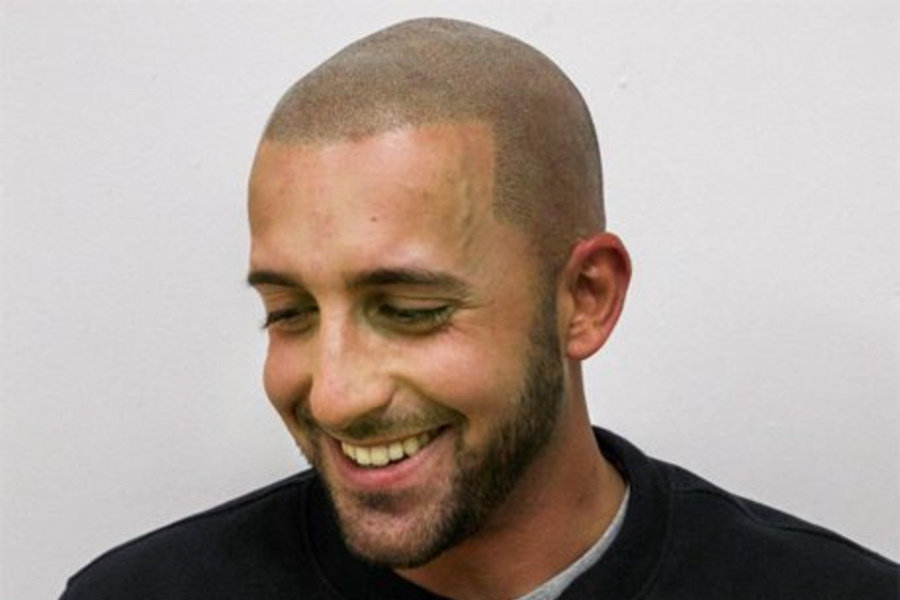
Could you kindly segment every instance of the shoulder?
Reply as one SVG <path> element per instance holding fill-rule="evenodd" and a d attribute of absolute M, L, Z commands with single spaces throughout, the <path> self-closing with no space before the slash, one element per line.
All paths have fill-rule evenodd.
<path fill-rule="evenodd" d="M 727 599 L 732 600 L 838 600 L 861 598 L 868 600 L 900 600 L 900 571 L 895 563 L 866 549 L 836 533 L 760 503 L 735 495 L 677 466 L 647 456 L 629 442 L 606 430 L 594 429 L 601 451 L 629 481 L 631 492 L 624 526 L 605 557 L 581 587 L 586 590 L 605 589 L 626 590 L 635 597 L 674 600 Z"/>
<path fill-rule="evenodd" d="M 739 590 L 757 590 L 758 597 L 877 598 L 898 598 L 900 575 L 896 564 L 834 532 L 778 510 L 730 493 L 679 467 L 656 462 L 666 472 L 671 485 L 672 512 L 667 558 L 672 573 L 689 573 L 722 591 L 722 597 L 741 597 Z"/>
<path fill-rule="evenodd" d="M 303 557 L 307 554 L 303 520 L 306 491 L 315 477 L 310 472 L 305 472 L 253 492 L 206 511 L 174 523 L 119 546 L 98 557 L 69 580 L 63 600 L 119 598 L 139 598 L 143 599 L 273 597 L 294 585 L 294 579 L 303 576 Z"/>

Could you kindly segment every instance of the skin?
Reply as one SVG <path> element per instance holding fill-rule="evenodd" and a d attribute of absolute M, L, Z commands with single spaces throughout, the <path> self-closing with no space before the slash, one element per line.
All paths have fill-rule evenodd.
<path fill-rule="evenodd" d="M 400 575 L 440 595 L 458 599 L 511 598 L 526 593 L 576 560 L 602 534 L 622 500 L 625 484 L 598 451 L 590 428 L 579 363 L 600 348 L 612 331 L 622 307 L 630 273 L 627 254 L 616 236 L 601 231 L 575 242 L 563 271 L 548 291 L 535 284 L 542 267 L 524 230 L 497 218 L 493 209 L 494 142 L 490 127 L 475 121 L 399 128 L 365 137 L 314 144 L 262 141 L 250 180 L 251 280 L 269 313 L 280 318 L 269 326 L 269 346 L 264 376 L 267 394 L 295 440 L 328 483 L 349 543 L 362 554 L 391 556 L 418 542 L 453 492 L 449 483 L 461 467 L 461 456 L 483 456 L 498 426 L 518 415 L 528 375 L 535 323 L 542 322 L 540 291 L 551 294 L 557 310 L 550 326 L 555 347 L 541 349 L 561 365 L 562 388 L 556 420 L 548 439 L 499 506 L 492 509 L 475 532 L 423 564 L 395 566 Z M 428 430 L 437 436 L 419 455 L 381 473 L 358 467 L 341 454 L 339 441 L 363 445 L 388 442 Z M 431 310 L 446 308 L 439 321 L 411 321 L 404 310 Z M 397 277 L 397 273 L 432 274 L 429 279 Z"/>

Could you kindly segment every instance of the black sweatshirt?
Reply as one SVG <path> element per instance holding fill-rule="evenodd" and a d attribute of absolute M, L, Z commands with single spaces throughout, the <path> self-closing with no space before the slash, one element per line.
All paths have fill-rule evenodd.
<path fill-rule="evenodd" d="M 900 573 L 896 564 L 836 534 L 760 504 L 730 494 L 679 467 L 649 458 L 628 442 L 605 430 L 594 430 L 601 450 L 629 482 L 631 493 L 626 520 L 616 539 L 598 563 L 579 577 L 563 592 L 561 599 L 722 600 L 897 600 L 900 596 Z M 352 557 L 342 543 L 332 511 L 317 474 L 310 470 L 144 536 L 108 552 L 71 578 L 62 600 L 435 600 L 439 598 L 386 570 L 371 566 Z M 515 561 L 515 549 L 510 549 L 509 561 Z"/>

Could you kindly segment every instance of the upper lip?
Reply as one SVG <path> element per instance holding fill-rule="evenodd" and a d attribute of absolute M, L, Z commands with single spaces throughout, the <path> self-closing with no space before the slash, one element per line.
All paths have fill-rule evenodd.
<path fill-rule="evenodd" d="M 378 438 L 362 440 L 358 440 L 350 438 L 346 438 L 336 435 L 330 435 L 339 443 L 344 443 L 364 448 L 390 445 L 394 443 L 398 443 L 410 438 L 420 436 L 424 434 L 435 435 L 441 426 L 415 431 L 398 435 L 393 435 L 388 438 Z"/>

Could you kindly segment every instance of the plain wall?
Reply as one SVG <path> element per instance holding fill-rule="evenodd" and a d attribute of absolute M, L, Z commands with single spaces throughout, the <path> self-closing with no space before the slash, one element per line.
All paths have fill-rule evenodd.
<path fill-rule="evenodd" d="M 734 491 L 819 522 L 896 559 L 900 554 L 900 408 L 900 274 L 898 270 L 898 6 L 896 2 L 299 2 L 5 2 L 0 3 L 2 130 L 0 329 L 2 340 L 0 597 L 19 600 L 56 597 L 67 576 L 112 545 L 287 475 L 302 467 L 294 446 L 265 399 L 259 377 L 265 346 L 259 303 L 243 282 L 246 266 L 245 183 L 258 134 L 279 95 L 298 77 L 352 40 L 408 16 L 439 15 L 470 19 L 521 37 L 555 59 L 582 90 L 594 114 L 603 149 L 610 228 L 625 238 L 636 272 L 623 320 L 610 343 L 586 367 L 593 418 L 657 456 L 674 461 Z"/>

